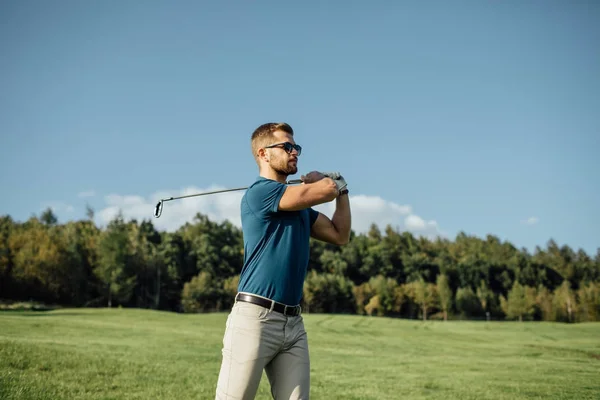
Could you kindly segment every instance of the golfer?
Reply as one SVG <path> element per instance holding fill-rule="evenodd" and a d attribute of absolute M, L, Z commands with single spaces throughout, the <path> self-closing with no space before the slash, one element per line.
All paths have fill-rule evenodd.
<path fill-rule="evenodd" d="M 234 305 L 227 319 L 223 340 L 222 359 L 216 390 L 216 400 L 254 399 L 264 370 L 268 378 L 273 399 L 309 399 L 310 385 L 310 363 L 307 337 L 300 306 L 309 258 L 309 237 L 341 246 L 349 241 L 351 227 L 351 216 L 346 182 L 339 173 L 322 173 L 314 171 L 302 176 L 303 184 L 292 186 L 285 185 L 287 176 L 297 173 L 301 147 L 295 142 L 293 129 L 287 123 L 267 123 L 258 127 L 252 134 L 251 147 L 259 169 L 259 176 L 248 188 L 241 202 L 241 217 L 244 242 L 244 261 Z M 335 200 L 336 209 L 331 219 L 311 207 Z"/>

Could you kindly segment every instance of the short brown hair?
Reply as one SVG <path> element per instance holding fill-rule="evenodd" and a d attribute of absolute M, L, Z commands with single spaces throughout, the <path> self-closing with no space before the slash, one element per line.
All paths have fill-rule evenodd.
<path fill-rule="evenodd" d="M 269 144 L 273 139 L 273 133 L 276 131 L 281 130 L 291 135 L 295 134 L 294 133 L 292 127 L 288 123 L 282 122 L 271 122 L 260 125 L 252 134 L 251 139 L 251 144 L 253 156 L 258 160 L 258 150 L 263 147 Z"/>

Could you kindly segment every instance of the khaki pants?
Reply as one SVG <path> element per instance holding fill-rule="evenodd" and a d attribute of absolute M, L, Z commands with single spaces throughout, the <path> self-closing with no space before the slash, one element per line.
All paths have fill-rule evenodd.
<path fill-rule="evenodd" d="M 222 351 L 222 361 L 216 391 L 216 400 L 243 400 L 254 399 L 264 370 L 270 383 L 272 396 L 275 400 L 302 399 L 309 399 L 310 379 L 310 366 L 307 337 L 302 316 L 287 316 L 260 306 L 243 302 L 236 302 L 227 318 Z"/>

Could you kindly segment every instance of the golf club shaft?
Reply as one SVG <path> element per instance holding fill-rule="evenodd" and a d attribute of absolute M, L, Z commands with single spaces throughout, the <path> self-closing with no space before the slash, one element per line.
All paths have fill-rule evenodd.
<path fill-rule="evenodd" d="M 157 219 L 162 213 L 163 202 L 174 200 L 192 197 L 201 196 L 220 193 L 235 191 L 244 190 L 249 188 L 247 187 L 241 187 L 239 188 L 225 189 L 199 193 L 195 194 L 173 197 L 162 199 L 158 202 L 155 208 L 155 212 L 154 214 Z M 290 180 L 285 183 L 287 184 L 298 184 L 303 182 L 300 178 L 295 180 Z"/>
<path fill-rule="evenodd" d="M 247 189 L 247 187 L 239 187 L 241 188 L 237 188 L 218 190 L 208 192 L 204 192 L 195 194 L 173 197 L 162 199 L 163 202 L 167 201 L 180 199 L 192 197 L 207 195 L 220 193 L 233 191 L 237 191 Z"/>

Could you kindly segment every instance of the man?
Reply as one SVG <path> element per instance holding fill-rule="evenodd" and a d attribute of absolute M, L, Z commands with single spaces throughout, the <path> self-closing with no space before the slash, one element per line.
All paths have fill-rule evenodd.
<path fill-rule="evenodd" d="M 264 370 L 270 383 L 272 396 L 276 400 L 309 399 L 310 381 L 310 365 L 307 337 L 299 304 L 301 300 L 309 258 L 309 237 L 338 245 L 346 244 L 349 240 L 351 228 L 350 208 L 345 179 L 338 173 L 325 174 L 314 171 L 300 177 L 304 183 L 294 186 L 285 185 L 288 176 L 297 173 L 297 164 L 302 148 L 294 142 L 293 129 L 287 123 L 266 123 L 256 128 L 251 137 L 252 151 L 259 168 L 259 178 L 246 190 L 241 203 L 241 215 L 244 240 L 244 261 L 234 305 L 227 319 L 222 351 L 222 361 L 216 389 L 216 400 L 254 399 Z M 336 209 L 331 219 L 311 207 L 335 200 Z"/>

